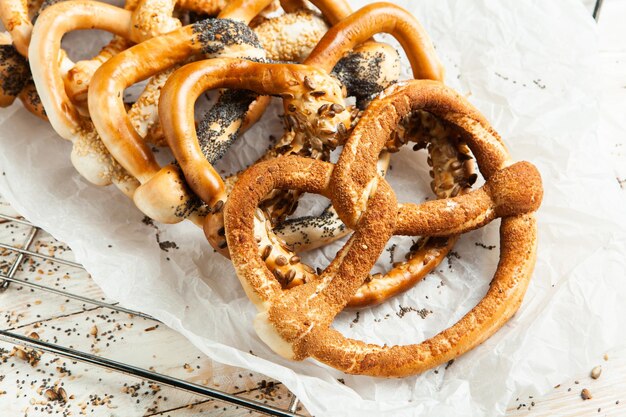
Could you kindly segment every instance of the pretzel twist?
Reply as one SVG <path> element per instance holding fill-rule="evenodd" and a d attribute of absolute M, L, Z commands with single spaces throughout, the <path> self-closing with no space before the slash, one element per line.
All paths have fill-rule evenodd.
<path fill-rule="evenodd" d="M 541 178 L 533 165 L 526 162 L 512 164 L 501 140 L 480 114 L 464 99 L 440 83 L 429 81 L 410 81 L 389 91 L 370 106 L 348 140 L 336 166 L 326 163 L 294 157 L 260 163 L 246 171 L 234 187 L 224 209 L 227 238 L 234 266 L 247 294 L 260 311 L 255 320 L 255 328 L 260 337 L 277 353 L 296 360 L 311 357 L 347 373 L 387 377 L 412 375 L 444 363 L 472 349 L 494 333 L 515 313 L 523 298 L 535 263 L 536 240 L 536 224 L 533 213 L 539 206 L 542 196 Z M 418 225 L 415 207 L 422 207 L 420 214 L 429 214 L 428 219 L 436 219 L 440 231 L 468 231 L 496 216 L 502 217 L 500 261 L 488 293 L 473 309 L 454 325 L 422 343 L 402 346 L 381 346 L 347 338 L 330 327 L 334 318 L 346 305 L 365 279 L 392 234 L 417 233 L 432 229 L 424 221 Z M 482 188 L 462 196 L 413 206 L 397 203 L 393 192 L 385 180 L 377 175 L 374 167 L 377 156 L 403 117 L 422 110 L 449 123 L 463 135 L 487 181 Z M 255 235 L 255 213 L 264 196 L 275 188 L 298 189 L 323 195 L 329 198 L 347 224 L 352 224 L 355 232 L 328 267 L 315 280 L 285 292 L 257 253 Z M 477 215 L 476 201 L 486 213 L 495 212 L 494 217 Z M 437 215 L 446 213 L 445 206 L 452 214 L 440 220 Z M 451 220 L 452 227 L 442 225 Z M 468 221 L 466 210 L 474 221 Z"/>
<path fill-rule="evenodd" d="M 14 42 L 14 46 L 26 59 L 33 26 L 31 22 L 45 9 L 55 3 L 50 1 L 30 1 L 2 0 L 0 4 L 0 16 L 6 26 L 13 28 L 10 32 Z M 95 70 L 93 67 L 98 65 L 109 57 L 111 53 L 115 53 L 116 48 L 120 49 L 129 46 L 121 44 L 120 39 L 116 38 L 99 53 L 93 59 L 79 62 L 74 65 L 63 52 L 61 56 L 64 68 L 63 75 L 68 93 L 72 100 L 79 102 L 86 99 L 86 92 L 88 81 Z M 13 97 L 19 96 L 27 110 L 41 118 L 47 120 L 41 101 L 31 81 L 23 84 L 24 91 L 9 95 Z M 135 0 L 127 2 L 125 7 L 132 11 L 135 4 Z M 10 105 L 13 100 L 5 101 L 1 106 Z M 7 43 L 4 39 L 1 43 L 12 44 L 10 39 Z M 16 76 L 11 76 L 13 82 Z M 28 69 L 28 64 L 23 63 L 26 67 Z M 10 59 L 13 64 L 15 59 Z M 1 93 L 7 95 L 6 91 Z M 30 69 L 28 71 L 30 77 Z"/>

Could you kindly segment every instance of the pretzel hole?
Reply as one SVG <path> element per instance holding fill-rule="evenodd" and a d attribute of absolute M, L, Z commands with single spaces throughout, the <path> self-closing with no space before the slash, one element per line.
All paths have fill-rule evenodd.
<path fill-rule="evenodd" d="M 488 289 L 499 259 L 499 246 L 498 231 L 500 224 L 499 219 L 480 229 L 463 235 L 443 261 L 417 284 L 407 291 L 394 297 L 379 305 L 363 309 L 346 309 L 337 315 L 332 327 L 348 337 L 382 345 L 408 344 L 419 343 L 437 334 L 454 324 L 476 305 L 485 295 Z M 398 243 L 395 252 L 397 256 L 408 248 L 405 238 L 393 237 L 389 244 Z M 391 266 L 389 262 L 390 252 L 384 251 L 378 260 L 383 262 L 387 271 Z M 418 238 L 408 238 L 408 243 L 417 242 Z"/>
<path fill-rule="evenodd" d="M 106 31 L 95 29 L 89 29 L 87 30 L 75 30 L 64 35 L 61 42 L 61 47 L 66 51 L 69 58 L 74 62 L 90 59 L 99 53 L 102 48 L 110 42 L 114 35 Z"/>

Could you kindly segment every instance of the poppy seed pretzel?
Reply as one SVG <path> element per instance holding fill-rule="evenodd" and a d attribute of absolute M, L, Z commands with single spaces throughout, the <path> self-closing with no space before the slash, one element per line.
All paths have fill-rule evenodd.
<path fill-rule="evenodd" d="M 455 358 L 480 344 L 498 330 L 515 313 L 522 301 L 535 263 L 536 243 L 536 223 L 534 215 L 542 200 L 541 178 L 535 167 L 527 162 L 512 163 L 501 140 L 485 120 L 466 100 L 439 82 L 415 80 L 394 87 L 372 103 L 351 135 L 336 165 L 297 157 L 282 158 L 257 164 L 240 176 L 224 208 L 225 232 L 235 270 L 248 296 L 259 310 L 253 326 L 261 339 L 280 355 L 297 361 L 310 357 L 346 373 L 382 377 L 399 377 L 417 374 Z M 345 306 L 363 282 L 392 235 L 421 233 L 433 229 L 426 224 L 433 219 L 440 233 L 463 232 L 479 227 L 495 217 L 501 217 L 500 234 L 500 260 L 487 294 L 477 305 L 455 324 L 426 341 L 411 345 L 378 345 L 347 338 L 331 327 L 334 318 Z M 346 223 L 354 228 L 354 233 L 327 268 L 313 281 L 285 291 L 257 253 L 254 214 L 263 197 L 275 188 L 296 189 L 328 196 Z M 487 181 L 480 189 L 450 199 L 438 200 L 417 205 L 398 204 L 392 189 L 375 171 L 376 158 L 403 118 L 418 111 L 427 112 L 458 129 L 476 158 L 478 166 Z M 427 216 L 421 223 L 416 217 Z"/>
<path fill-rule="evenodd" d="M 47 121 L 47 119 L 31 78 L 30 69 L 26 59 L 28 44 L 32 27 L 31 21 L 38 11 L 42 2 L 38 1 L 2 0 L 0 4 L 0 18 L 8 32 L 0 33 L 0 107 L 9 107 L 18 97 L 26 109 L 35 115 Z"/>
<path fill-rule="evenodd" d="M 78 91 L 65 83 L 69 81 L 86 88 L 90 78 L 88 74 L 99 66 L 103 60 L 117 53 L 127 45 L 124 40 L 121 44 L 115 42 L 121 38 L 135 42 L 139 40 L 134 33 L 141 28 L 135 28 L 132 23 L 132 11 L 93 1 L 66 1 L 48 7 L 39 16 L 33 31 L 30 49 L 30 57 L 31 71 L 44 108 L 54 129 L 60 136 L 73 142 L 71 158 L 76 169 L 88 180 L 97 185 L 107 185 L 112 182 L 126 194 L 131 196 L 138 183 L 112 158 L 100 139 L 90 119 L 84 115 L 84 109 L 69 98 L 68 91 Z M 85 61 L 83 77 L 76 73 L 68 72 L 68 58 L 58 63 L 58 56 L 65 56 L 60 47 L 61 39 L 65 33 L 81 29 L 100 29 L 108 31 L 117 36 L 108 47 L 103 50 L 100 55 L 89 62 Z M 128 2 L 127 8 L 134 7 L 135 2 Z M 75 66 L 70 62 L 69 68 Z"/>
<path fill-rule="evenodd" d="M 0 107 L 6 107 L 11 105 L 30 80 L 30 71 L 28 67 L 28 63 L 24 57 L 20 55 L 11 43 L 9 34 L 0 33 Z"/>
<path fill-rule="evenodd" d="M 253 29 L 262 47 L 267 53 L 267 58 L 283 61 L 300 60 L 308 55 L 328 28 L 323 18 L 314 12 L 301 10 L 296 12 L 285 14 L 265 20 Z M 159 122 L 157 107 L 161 89 L 169 76 L 177 67 L 172 68 L 152 77 L 128 113 L 134 127 L 138 134 L 143 137 L 145 141 L 161 146 L 166 145 Z M 263 106 L 257 105 L 248 110 L 244 124 L 240 130 L 240 134 L 262 114 Z M 240 9 L 248 6 L 235 4 L 223 13 L 234 13 L 238 11 L 241 16 Z"/>
<path fill-rule="evenodd" d="M 175 223 L 187 218 L 197 223 L 202 213 L 198 199 L 189 194 L 176 166 L 171 163 L 162 170 L 140 133 L 146 133 L 154 119 L 153 115 L 160 95 L 159 83 L 181 64 L 199 55 L 218 56 L 244 56 L 251 59 L 264 59 L 264 53 L 254 34 L 245 21 L 228 19 L 231 14 L 238 16 L 254 16 L 264 9 L 271 1 L 263 0 L 252 2 L 245 0 L 234 0 L 215 18 L 211 18 L 181 28 L 159 37 L 153 38 L 136 45 L 113 58 L 100 68 L 94 76 L 89 93 L 89 105 L 93 112 L 93 121 L 105 144 L 115 158 L 141 184 L 133 196 L 134 202 L 140 210 L 150 217 L 165 223 Z M 153 76 L 158 76 L 153 84 L 148 85 L 153 95 L 143 95 L 138 101 L 138 106 L 127 113 L 122 95 L 125 88 Z M 250 114 L 259 118 L 269 100 L 263 98 L 256 101 Z M 247 110 L 252 100 L 243 97 L 239 102 Z M 134 116 L 145 124 L 133 123 L 129 116 Z M 163 187 L 155 188 L 150 184 L 160 180 Z M 245 12 L 240 9 L 244 6 L 251 9 Z"/>

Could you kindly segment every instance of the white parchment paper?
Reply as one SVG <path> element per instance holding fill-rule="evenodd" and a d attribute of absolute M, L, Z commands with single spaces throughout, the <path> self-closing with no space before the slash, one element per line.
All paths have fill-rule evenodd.
<path fill-rule="evenodd" d="M 530 160 L 538 166 L 544 179 L 545 197 L 539 215 L 539 248 L 536 271 L 521 310 L 505 327 L 481 346 L 445 367 L 411 378 L 391 380 L 347 376 L 311 361 L 296 363 L 279 358 L 264 345 L 251 328 L 255 310 L 245 296 L 229 262 L 212 252 L 201 231 L 188 222 L 173 226 L 157 225 L 159 240 L 175 242 L 178 248 L 162 251 L 157 242 L 157 230 L 141 222 L 143 215 L 114 187 L 98 188 L 83 181 L 69 163 L 70 145 L 58 138 L 49 126 L 30 115 L 18 105 L 0 112 L 0 192 L 28 219 L 68 243 L 108 296 L 131 308 L 151 314 L 185 336 L 213 360 L 258 371 L 286 383 L 314 416 L 501 416 L 515 391 L 539 393 L 592 364 L 605 349 L 626 342 L 620 322 L 626 315 L 626 259 L 626 206 L 604 152 L 598 148 L 597 41 L 594 22 L 579 1 L 397 0 L 415 14 L 428 30 L 447 69 L 447 83 L 467 95 L 503 136 L 516 160 Z M 454 323 L 484 296 L 498 259 L 498 223 L 463 236 L 453 255 L 414 289 L 377 308 L 341 314 L 336 327 L 352 337 L 388 344 L 420 342 Z M 429 194 L 424 154 L 405 150 L 394 156 L 390 179 L 401 201 L 423 201 Z M 280 110 L 277 105 L 233 149 L 220 168 L 233 171 L 250 162 L 266 148 L 265 137 L 281 134 L 275 119 Z M 336 250 L 337 245 L 308 256 L 308 260 L 324 267 Z M 393 255 L 399 261 L 410 245 L 403 239 Z M 382 253 L 379 266 L 388 268 L 392 252 Z M 321 202 L 310 199 L 303 207 L 321 207 Z M 352 0 L 355 8 L 367 2 Z"/>

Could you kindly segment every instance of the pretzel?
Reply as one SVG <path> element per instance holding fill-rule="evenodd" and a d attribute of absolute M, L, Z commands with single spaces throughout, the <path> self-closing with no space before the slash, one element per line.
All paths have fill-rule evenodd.
<path fill-rule="evenodd" d="M 39 13 L 54 3 L 49 1 L 3 0 L 0 4 L 0 16 L 5 26 L 9 30 L 10 36 L 6 39 L 2 39 L 3 49 L 8 49 L 4 44 L 9 45 L 13 42 L 13 48 L 27 59 L 28 55 L 28 47 L 33 26 L 31 22 L 38 17 Z M 83 71 L 82 67 L 88 70 L 90 65 L 95 65 L 91 60 L 78 62 L 75 66 L 63 53 L 64 67 L 68 69 L 74 67 L 70 70 L 69 79 L 66 79 L 66 84 L 70 97 L 75 100 L 74 90 L 86 90 L 88 84 L 84 81 L 90 79 L 93 72 Z M 22 84 L 26 91 L 14 92 L 11 97 L 20 96 L 26 109 L 43 119 L 47 119 L 39 98 L 32 82 Z M 118 42 L 115 40 L 93 59 L 97 63 L 108 58 L 108 53 Z M 14 101 L 12 99 L 7 102 L 0 102 L 1 108 L 9 105 Z M 2 65 L 14 65 L 15 59 L 10 57 L 11 64 Z M 27 64 L 23 63 L 26 67 L 30 78 L 30 70 Z M 126 5 L 131 7 L 134 2 L 130 1 Z M 69 76 L 64 70 L 64 77 Z M 7 57 L 7 51 L 2 55 Z M 11 81 L 2 81 L 6 84 Z M 12 76 L 13 82 L 16 76 Z"/>
<path fill-rule="evenodd" d="M 235 177 L 224 183 L 203 155 L 211 155 L 210 144 L 198 143 L 193 122 L 194 102 L 206 89 L 221 88 L 241 88 L 263 94 L 282 95 L 285 99 L 285 110 L 292 128 L 264 158 L 274 157 L 285 154 L 297 154 L 317 158 L 328 158 L 329 150 L 341 142 L 341 136 L 346 134 L 350 119 L 349 111 L 342 106 L 343 96 L 336 81 L 312 67 L 293 65 L 260 64 L 233 60 L 216 60 L 189 64 L 171 76 L 163 92 L 160 111 L 165 134 L 190 186 L 203 201 L 213 208 L 204 225 L 205 234 L 214 248 L 228 256 L 220 207 L 227 198 L 227 190 Z M 286 287 L 293 287 L 307 281 L 312 277 L 312 268 L 300 262 L 287 243 L 299 243 L 300 251 L 333 241 L 348 231 L 330 209 L 318 217 L 309 217 L 290 222 L 279 229 L 282 235 L 276 236 L 271 230 L 272 221 L 292 212 L 299 192 L 291 190 L 287 192 L 274 192 L 263 201 L 262 210 L 268 213 L 268 219 L 257 227 L 267 232 L 258 233 L 260 252 L 267 264 Z M 457 239 L 453 238 L 417 242 L 410 250 L 408 262 L 399 264 L 386 275 L 373 275 L 349 303 L 353 307 L 375 304 L 411 287 L 440 262 Z M 446 190 L 433 189 L 440 198 L 458 194 L 462 187 L 456 183 L 464 179 L 467 169 L 459 160 L 464 156 L 445 143 L 445 137 L 434 141 L 431 151 L 431 160 L 435 161 L 434 180 L 436 184 L 451 182 L 456 186 Z M 354 14 L 347 24 L 343 22 L 332 28 L 320 43 L 332 46 L 332 38 L 367 20 L 373 11 L 389 9 L 400 23 L 415 22 L 409 14 L 396 6 L 380 5 L 371 8 L 365 8 Z M 428 42 L 418 45 L 414 34 L 422 32 L 418 30 L 395 36 L 410 36 L 414 38 L 403 43 L 412 47 L 408 52 L 414 64 L 415 77 L 422 77 L 420 71 L 427 67 L 428 75 L 441 74 L 441 70 L 433 71 L 439 65 Z M 341 47 L 333 49 L 332 59 L 338 59 L 355 45 L 346 41 Z M 355 42 L 372 37 L 375 30 L 371 25 Z M 325 53 L 318 48 L 305 62 L 316 59 Z M 424 65 L 417 57 L 424 60 L 433 65 Z M 332 62 L 323 64 L 332 69 Z M 400 143 L 407 138 L 401 136 Z"/>
<path fill-rule="evenodd" d="M 144 110 L 133 110 L 127 115 L 119 93 L 132 84 L 165 71 L 174 71 L 174 67 L 200 54 L 211 56 L 243 56 L 249 59 L 264 59 L 265 55 L 253 31 L 245 24 L 270 4 L 270 0 L 238 0 L 232 2 L 219 14 L 218 19 L 209 19 L 177 30 L 158 38 L 154 38 L 129 49 L 106 63 L 93 78 L 89 102 L 94 122 L 106 145 L 119 163 L 142 184 L 134 195 L 134 201 L 139 208 L 150 217 L 166 223 L 175 223 L 187 218 L 199 224 L 204 214 L 201 202 L 188 192 L 178 168 L 170 164 L 159 172 L 160 168 L 140 133 L 148 133 L 155 119 L 151 108 L 159 99 L 158 80 L 150 88 L 151 92 L 139 100 Z M 243 124 L 249 124 L 261 115 L 268 102 L 267 98 L 260 98 L 249 108 L 255 97 L 239 96 L 236 102 L 226 106 L 217 106 L 227 113 L 215 115 L 211 120 L 218 125 L 227 120 L 235 120 L 237 125 L 232 133 L 224 127 L 224 150 L 235 139 Z M 137 115 L 138 122 L 129 121 L 129 114 Z M 241 120 L 236 114 L 247 114 L 247 122 Z"/>
<path fill-rule="evenodd" d="M 181 26 L 179 19 L 173 17 L 175 4 L 186 10 L 210 14 L 215 13 L 225 7 L 226 0 L 184 0 L 179 1 L 161 0 L 127 0 L 124 8 L 133 12 L 131 16 L 131 26 L 130 31 L 132 39 L 140 41 L 171 31 Z M 83 114 L 87 114 L 86 108 L 87 94 L 90 81 L 97 69 L 107 60 L 133 45 L 131 40 L 116 35 L 96 56 L 90 59 L 77 62 L 64 77 L 67 92 L 70 99 L 76 104 Z"/>
<path fill-rule="evenodd" d="M 6 107 L 11 105 L 18 96 L 25 108 L 42 119 L 47 119 L 33 85 L 28 64 L 25 58 L 32 28 L 31 20 L 41 5 L 42 1 L 31 1 L 1 0 L 0 5 L 0 18 L 5 26 L 10 32 L 0 33 L 0 107 Z M 15 36 L 15 43 L 12 41 Z"/>
<path fill-rule="evenodd" d="M 243 22 L 222 18 L 205 20 L 179 29 L 162 36 L 150 39 L 132 47 L 108 61 L 94 75 L 89 93 L 89 103 L 94 123 L 107 147 L 116 158 L 140 184 L 145 184 L 159 172 L 160 168 L 152 152 L 133 126 L 127 115 L 121 94 L 126 87 L 172 68 L 199 54 L 227 54 L 243 55 L 255 59 L 262 59 L 264 54 L 250 28 Z M 197 216 L 198 202 L 185 191 L 183 182 L 179 181 L 176 167 L 170 165 L 166 168 L 174 175 L 166 174 L 168 189 L 152 190 L 143 186 L 134 196 L 135 204 L 150 217 L 166 223 L 174 223 L 188 216 L 192 220 Z M 221 13 L 220 17 L 232 15 L 256 15 L 268 4 L 269 0 L 258 1 L 251 5 L 245 0 L 239 0 L 230 3 Z M 254 9 L 244 13 L 241 7 L 246 5 Z M 266 100 L 259 102 L 264 108 Z M 152 104 L 159 98 L 155 96 Z"/>
<path fill-rule="evenodd" d="M 438 82 L 415 80 L 389 89 L 385 95 L 372 103 L 349 138 L 336 166 L 316 160 L 291 157 L 267 161 L 252 167 L 241 176 L 224 207 L 226 234 L 236 272 L 248 296 L 259 311 L 253 326 L 261 339 L 280 355 L 297 361 L 310 357 L 346 373 L 384 377 L 400 377 L 419 373 L 453 359 L 478 345 L 498 330 L 518 310 L 534 267 L 536 248 L 536 223 L 534 215 L 542 199 L 541 178 L 535 167 L 527 162 L 512 163 L 503 143 L 484 118 L 466 100 Z M 501 253 L 498 266 L 488 292 L 478 304 L 454 325 L 422 343 L 402 346 L 378 345 L 347 338 L 331 327 L 333 320 L 363 283 L 392 234 L 448 234 L 468 231 L 485 224 L 500 216 Z M 474 154 L 487 184 L 475 191 L 449 199 L 432 201 L 418 205 L 398 204 L 390 186 L 375 170 L 376 158 L 402 119 L 415 112 L 428 112 L 458 131 Z M 258 203 L 274 188 L 296 189 L 323 195 L 330 198 L 344 222 L 354 228 L 354 233 L 327 268 L 312 281 L 293 289 L 284 290 L 258 254 L 255 225 Z"/>
<path fill-rule="evenodd" d="M 82 29 L 102 29 L 132 41 L 131 26 L 131 12 L 126 10 L 102 3 L 87 1 L 68 1 L 53 5 L 41 13 L 32 34 L 29 56 L 33 78 L 50 123 L 60 136 L 73 142 L 71 159 L 77 170 L 89 181 L 98 185 L 106 185 L 112 182 L 126 193 L 131 193 L 136 186 L 135 182 L 109 154 L 99 138 L 90 120 L 81 116 L 79 110 L 71 101 L 66 93 L 61 66 L 57 63 L 61 52 L 60 45 L 61 39 L 66 32 Z"/>

